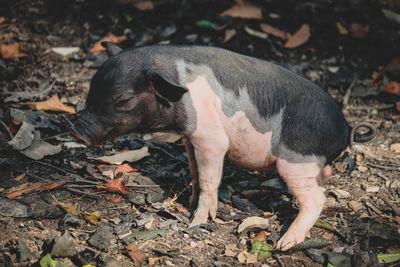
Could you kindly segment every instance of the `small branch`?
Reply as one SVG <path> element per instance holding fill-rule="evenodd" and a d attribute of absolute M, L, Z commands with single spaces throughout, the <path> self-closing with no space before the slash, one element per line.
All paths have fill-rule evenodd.
<path fill-rule="evenodd" d="M 346 92 L 343 99 L 343 110 L 347 109 L 347 108 L 349 101 L 351 93 L 352 88 L 356 85 L 357 80 L 357 76 L 355 72 L 354 74 L 353 80 L 352 82 L 346 91 Z"/>
<path fill-rule="evenodd" d="M 72 173 L 71 173 L 55 166 L 51 164 L 44 162 L 39 161 L 35 161 L 33 162 L 38 163 L 42 165 L 50 167 L 64 173 L 68 175 L 73 175 L 73 176 L 76 174 Z"/>
<path fill-rule="evenodd" d="M 8 134 L 10 138 L 11 141 L 13 138 L 13 136 L 11 132 L 5 123 L 1 120 L 0 119 L 0 123 L 4 128 Z"/>
<path fill-rule="evenodd" d="M 384 166 L 380 165 L 367 162 L 367 166 L 368 165 L 372 167 L 386 170 L 396 171 L 400 171 L 400 167 L 398 167 Z"/>
<path fill-rule="evenodd" d="M 393 211 L 396 216 L 400 216 L 400 208 L 396 207 L 386 196 L 381 196 L 383 195 L 379 196 L 383 199 L 381 200 L 385 200 L 384 201 Z"/>
<path fill-rule="evenodd" d="M 91 198 L 93 198 L 98 199 L 98 195 L 93 193 L 86 192 L 78 190 L 68 187 L 65 187 L 63 188 L 74 193 L 85 195 Z"/>

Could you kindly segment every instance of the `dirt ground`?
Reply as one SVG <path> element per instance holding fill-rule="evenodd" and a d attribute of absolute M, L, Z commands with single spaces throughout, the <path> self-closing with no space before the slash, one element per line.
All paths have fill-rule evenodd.
<path fill-rule="evenodd" d="M 399 1 L 301 1 L 287 0 L 251 1 L 262 10 L 263 19 L 219 17 L 220 13 L 234 5 L 233 1 L 167 0 L 147 1 L 154 5 L 148 10 L 140 10 L 132 4 L 146 1 L 42 0 L 28 1 L 4 1 L 0 3 L 0 17 L 5 19 L 0 25 L 0 46 L 18 42 L 26 56 L 6 58 L 0 59 L 0 195 L 0 266 L 49 266 L 39 262 L 49 252 L 54 260 L 73 266 L 130 266 L 134 265 L 175 266 L 300 266 L 378 266 L 377 255 L 400 254 L 400 104 L 400 22 L 386 18 L 381 9 L 400 14 Z M 298 212 L 296 202 L 275 171 L 264 173 L 239 168 L 229 162 L 225 163 L 217 221 L 192 229 L 187 229 L 192 211 L 189 207 L 190 177 L 186 154 L 181 141 L 166 143 L 133 135 L 123 136 L 96 147 L 77 147 L 74 139 L 69 133 L 69 123 L 76 115 L 51 110 L 38 113 L 29 102 L 36 102 L 57 94 L 61 102 L 79 111 L 83 109 L 91 78 L 107 57 L 105 53 L 95 55 L 90 51 L 94 44 L 109 33 L 127 38 L 119 45 L 123 48 L 161 43 L 206 45 L 221 47 L 277 63 L 313 81 L 329 92 L 341 106 L 350 125 L 360 122 L 371 122 L 377 129 L 376 135 L 370 142 L 354 144 L 332 164 L 332 175 L 325 182 L 326 205 L 321 215 L 322 226 L 312 228 L 307 238 L 330 243 L 325 247 L 312 246 L 293 253 L 275 252 L 265 260 L 256 260 L 249 251 L 255 238 L 273 246 Z M 35 126 L 42 140 L 62 148 L 59 153 L 36 160 L 22 154 L 8 143 L 21 127 L 21 123 L 28 121 Z M 114 174 L 118 165 L 101 164 L 93 158 L 139 148 L 149 146 L 149 156 L 129 165 L 137 171 Z M 293 35 L 304 23 L 310 25 L 311 35 L 305 44 L 285 49 L 285 40 L 269 33 L 267 37 L 251 33 L 251 29 L 261 32 L 260 23 L 266 23 Z M 238 226 L 249 216 L 267 217 L 269 224 L 263 228 L 238 233 Z M 111 181 L 110 176 L 123 181 L 129 193 L 97 187 Z M 45 97 L 9 98 L 23 92 L 40 92 L 48 87 L 50 92 Z M 76 52 L 63 56 L 54 51 L 54 47 L 79 47 Z M 79 205 L 74 216 L 62 209 L 60 203 Z M 67 237 L 61 252 L 54 251 L 61 236 Z M 10 198 L 10 193 L 17 192 L 37 184 L 37 188 Z M 99 218 L 90 223 L 94 211 L 99 213 Z M 19 118 L 16 111 L 32 112 Z M 234 36 L 227 40 L 228 30 L 234 30 Z M 144 237 L 131 237 L 139 233 L 148 235 Z M 389 93 L 387 88 L 390 83 L 394 89 Z M 61 185 L 56 189 L 49 185 Z"/>

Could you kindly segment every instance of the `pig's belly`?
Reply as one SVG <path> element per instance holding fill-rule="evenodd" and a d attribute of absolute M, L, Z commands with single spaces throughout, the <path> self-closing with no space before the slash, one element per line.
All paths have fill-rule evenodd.
<path fill-rule="evenodd" d="M 224 114 L 222 114 L 222 122 L 226 133 L 229 139 L 229 148 L 227 154 L 227 158 L 239 166 L 256 170 L 268 170 L 272 168 L 275 159 L 271 154 L 271 132 L 261 133 L 255 130 L 246 116 L 241 110 L 231 117 L 228 117 Z"/>

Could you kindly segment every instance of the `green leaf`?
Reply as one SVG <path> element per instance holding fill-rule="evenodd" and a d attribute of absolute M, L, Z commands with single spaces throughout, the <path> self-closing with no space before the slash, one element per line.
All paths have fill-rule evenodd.
<path fill-rule="evenodd" d="M 57 261 L 52 259 L 50 254 L 48 252 L 39 262 L 40 266 L 43 267 L 59 267 L 59 266 L 63 267 L 67 267 L 69 266 L 65 263 Z"/>
<path fill-rule="evenodd" d="M 336 232 L 333 226 L 330 224 L 326 222 L 321 220 L 322 219 L 318 219 L 315 223 L 314 226 L 317 227 L 328 230 L 332 232 Z"/>
<path fill-rule="evenodd" d="M 373 115 L 377 115 L 378 113 L 377 109 L 373 109 L 372 111 L 371 109 L 371 114 Z"/>
<path fill-rule="evenodd" d="M 266 244 L 260 241 L 254 241 L 252 245 L 252 247 L 251 251 L 258 254 L 257 260 L 260 261 L 262 261 L 272 256 L 272 252 L 274 249 L 272 245 Z"/>
<path fill-rule="evenodd" d="M 122 239 L 124 243 L 129 244 L 130 244 L 137 240 L 148 240 L 156 238 L 158 236 L 163 236 L 166 234 L 167 230 L 168 229 L 159 229 L 157 230 L 146 231 L 140 232 L 134 232 L 127 236 Z"/>
<path fill-rule="evenodd" d="M 291 254 L 295 252 L 301 251 L 312 248 L 317 249 L 319 249 L 327 246 L 331 244 L 330 243 L 313 239 L 308 239 L 310 240 L 307 240 L 298 244 L 297 244 L 286 251 L 283 252 L 286 254 Z"/>
<path fill-rule="evenodd" d="M 381 263 L 392 263 L 400 260 L 400 254 L 379 254 L 377 255 L 378 259 L 378 262 Z"/>
<path fill-rule="evenodd" d="M 328 262 L 327 267 L 336 267 L 336 266 L 331 264 L 331 263 Z"/>
<path fill-rule="evenodd" d="M 132 16 L 129 14 L 124 12 L 124 16 L 126 20 L 128 23 L 133 20 L 133 16 Z"/>
<path fill-rule="evenodd" d="M 202 28 L 208 28 L 215 29 L 219 27 L 219 25 L 217 25 L 217 24 L 207 20 L 200 20 L 196 22 L 196 26 Z"/>

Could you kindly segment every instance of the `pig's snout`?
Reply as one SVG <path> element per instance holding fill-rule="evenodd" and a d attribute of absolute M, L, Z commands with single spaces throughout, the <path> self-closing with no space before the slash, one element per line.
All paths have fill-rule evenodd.
<path fill-rule="evenodd" d="M 101 142 L 107 136 L 111 129 L 107 124 L 105 120 L 91 113 L 87 112 L 82 112 L 73 122 L 73 127 L 71 127 L 71 132 L 74 137 L 82 141 L 87 145 L 95 144 Z"/>

